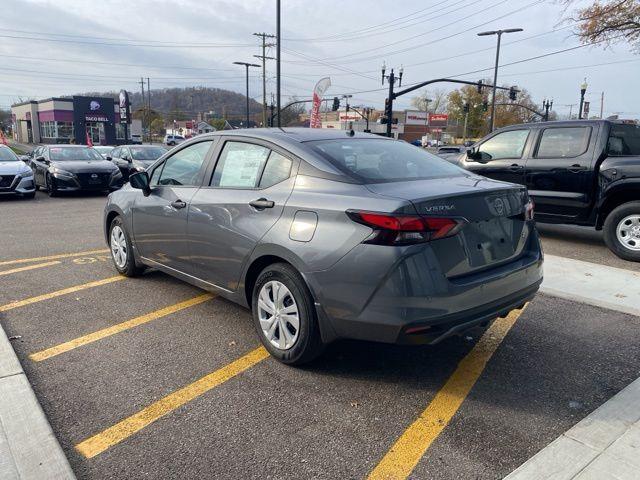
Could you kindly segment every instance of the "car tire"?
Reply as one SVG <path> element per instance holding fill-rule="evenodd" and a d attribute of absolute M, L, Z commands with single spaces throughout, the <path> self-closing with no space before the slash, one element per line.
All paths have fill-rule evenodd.
<path fill-rule="evenodd" d="M 255 328 L 262 343 L 272 356 L 282 363 L 290 365 L 299 365 L 310 362 L 321 354 L 324 346 L 321 339 L 316 312 L 313 299 L 306 284 L 300 274 L 290 265 L 283 263 L 276 263 L 265 268 L 258 277 L 255 283 L 252 294 L 252 315 Z M 265 295 L 270 303 L 264 308 Z M 291 321 L 275 315 L 281 314 L 288 317 Z M 276 298 L 277 291 L 281 292 L 282 296 Z M 297 329 L 295 325 L 297 317 Z"/>
<path fill-rule="evenodd" d="M 640 201 L 635 201 L 622 204 L 609 213 L 605 220 L 603 228 L 605 243 L 612 252 L 620 258 L 631 261 L 640 262 Z"/>
<path fill-rule="evenodd" d="M 119 273 L 128 277 L 134 277 L 143 273 L 144 267 L 137 266 L 135 260 L 132 247 L 132 243 L 129 235 L 120 216 L 116 216 L 112 221 L 110 225 L 108 239 L 112 260 L 116 269 Z"/>
<path fill-rule="evenodd" d="M 58 193 L 55 187 L 54 181 L 49 173 L 47 173 L 46 178 L 46 190 L 49 197 L 55 197 L 59 194 Z"/>

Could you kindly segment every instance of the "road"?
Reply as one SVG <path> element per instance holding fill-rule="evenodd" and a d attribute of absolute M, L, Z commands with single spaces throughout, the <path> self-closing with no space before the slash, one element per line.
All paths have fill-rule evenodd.
<path fill-rule="evenodd" d="M 101 226 L 104 196 L 49 198 L 39 192 L 34 201 L 0 199 L 0 321 L 8 335 L 21 337 L 12 343 L 54 430 L 79 478 L 362 478 L 379 471 L 395 442 L 408 438 L 414 421 L 429 407 L 451 412 L 422 456 L 398 448 L 392 453 L 401 468 L 417 461 L 411 478 L 501 478 L 636 378 L 640 371 L 639 318 L 540 294 L 521 314 L 502 323 L 505 331 L 476 331 L 432 347 L 404 347 L 348 341 L 334 343 L 319 360 L 304 368 L 289 368 L 263 356 L 247 310 L 219 298 L 202 298 L 205 292 L 152 270 L 139 279 L 118 278 L 106 251 Z M 637 270 L 637 265 L 615 259 L 593 233 L 578 229 L 542 226 L 545 252 Z M 477 344 L 487 341 L 497 343 L 476 377 L 459 365 L 463 359 L 479 362 Z M 468 387 L 457 405 L 453 394 L 451 378 Z"/>

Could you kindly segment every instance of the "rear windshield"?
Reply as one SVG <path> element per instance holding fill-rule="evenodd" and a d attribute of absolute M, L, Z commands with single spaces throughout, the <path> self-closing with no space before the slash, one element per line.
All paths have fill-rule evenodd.
<path fill-rule="evenodd" d="M 4 148 L 0 148 L 0 161 L 6 162 L 7 161 L 19 161 L 19 159 L 14 153 L 11 149 L 2 147 Z"/>
<path fill-rule="evenodd" d="M 55 161 L 89 160 L 103 160 L 103 158 L 97 151 L 92 148 L 86 147 L 87 148 L 77 147 L 54 147 L 50 149 L 50 160 Z"/>
<path fill-rule="evenodd" d="M 328 160 L 334 166 L 351 176 L 366 183 L 377 183 L 451 176 L 458 176 L 466 174 L 464 170 L 422 149 L 401 141 L 395 141 L 380 139 L 339 139 L 335 140 L 308 142 L 312 149 Z"/>
<path fill-rule="evenodd" d="M 131 154 L 134 160 L 156 160 L 166 152 L 165 148 L 157 147 L 130 147 Z"/>
<path fill-rule="evenodd" d="M 633 156 L 640 155 L 640 125 L 634 124 L 612 124 L 608 142 L 608 154 L 611 156 Z"/>

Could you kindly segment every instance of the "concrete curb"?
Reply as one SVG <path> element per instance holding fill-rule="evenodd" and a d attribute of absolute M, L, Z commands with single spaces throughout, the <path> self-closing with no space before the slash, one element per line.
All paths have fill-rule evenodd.
<path fill-rule="evenodd" d="M 53 432 L 4 331 L 0 324 L 0 479 L 6 480 L 75 479 L 73 472 Z"/>
<path fill-rule="evenodd" d="M 640 393 L 640 379 L 637 379 L 624 389 L 546 447 L 505 478 L 505 480 L 578 480 L 597 479 L 634 480 L 640 478 Z"/>

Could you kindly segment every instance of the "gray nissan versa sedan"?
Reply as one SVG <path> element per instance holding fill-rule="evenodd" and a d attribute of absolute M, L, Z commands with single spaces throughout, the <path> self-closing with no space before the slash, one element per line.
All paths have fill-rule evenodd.
<path fill-rule="evenodd" d="M 477 176 L 407 143 L 371 135 L 340 131 L 286 128 L 227 131 L 198 136 L 169 151 L 145 171 L 131 175 L 130 184 L 110 195 L 103 218 L 106 236 L 117 271 L 130 277 L 150 266 L 251 308 L 256 332 L 269 352 L 283 363 L 296 364 L 314 359 L 328 342 L 340 338 L 403 343 L 434 343 L 475 326 L 484 325 L 531 300 L 541 284 L 543 256 L 533 218 L 533 206 L 524 187 Z"/>

